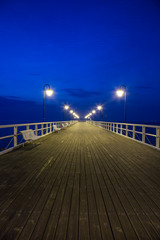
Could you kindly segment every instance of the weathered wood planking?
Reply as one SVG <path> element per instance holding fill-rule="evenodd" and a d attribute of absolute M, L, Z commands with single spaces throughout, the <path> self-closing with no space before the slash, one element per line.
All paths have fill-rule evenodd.
<path fill-rule="evenodd" d="M 125 239 L 133 240 L 140 239 L 160 239 L 160 152 L 149 147 L 125 138 L 97 127 L 92 126 L 86 123 L 78 123 L 75 125 L 65 129 L 57 133 L 52 134 L 40 140 L 41 144 L 35 147 L 31 144 L 0 157 L 0 239 L 14 240 L 57 239 L 96 239 L 112 240 Z"/>

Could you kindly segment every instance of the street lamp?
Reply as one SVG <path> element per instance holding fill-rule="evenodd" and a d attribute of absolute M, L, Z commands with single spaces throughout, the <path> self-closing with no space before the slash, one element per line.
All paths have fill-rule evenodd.
<path fill-rule="evenodd" d="M 97 108 L 98 111 L 101 111 L 101 120 L 103 120 L 103 109 L 101 105 L 98 105 Z"/>
<path fill-rule="evenodd" d="M 92 110 L 92 114 L 95 114 L 94 117 L 95 115 L 94 120 L 96 120 L 96 111 L 94 110 Z"/>
<path fill-rule="evenodd" d="M 120 85 L 120 87 L 116 92 L 118 97 L 123 97 L 121 96 L 125 95 L 125 124 L 126 122 L 126 86 L 124 85 Z"/>
<path fill-rule="evenodd" d="M 98 110 L 102 110 L 102 106 L 100 105 L 98 106 L 97 107 Z"/>
<path fill-rule="evenodd" d="M 69 108 L 68 104 L 67 106 L 66 104 L 64 107 L 65 110 L 68 110 Z"/>
<path fill-rule="evenodd" d="M 63 111 L 63 122 L 65 119 L 65 111 L 69 109 L 69 106 L 67 105 L 65 105 Z"/>
<path fill-rule="evenodd" d="M 47 96 L 52 96 L 53 92 L 53 90 L 51 89 L 49 84 L 45 84 L 43 88 L 43 123 L 45 119 L 45 92 Z M 46 88 L 46 87 L 48 87 L 47 91 Z"/>

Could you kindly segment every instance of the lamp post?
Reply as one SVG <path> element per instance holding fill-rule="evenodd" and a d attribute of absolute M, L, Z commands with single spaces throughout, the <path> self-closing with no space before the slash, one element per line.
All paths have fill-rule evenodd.
<path fill-rule="evenodd" d="M 69 106 L 67 105 L 65 105 L 63 109 L 63 122 L 65 119 L 65 111 L 69 109 Z"/>
<path fill-rule="evenodd" d="M 72 110 L 71 110 L 69 112 L 72 116 L 74 111 Z M 71 116 L 71 118 L 72 118 L 72 117 Z"/>
<path fill-rule="evenodd" d="M 124 85 L 120 85 L 120 88 L 116 91 L 118 92 L 116 92 L 118 97 L 123 97 L 121 96 L 125 95 L 125 124 L 126 122 L 126 88 L 128 88 Z M 124 89 L 124 90 L 123 91 L 123 89 Z"/>
<path fill-rule="evenodd" d="M 96 120 L 96 111 L 94 110 L 92 110 L 92 114 L 95 114 L 94 117 L 95 115 L 94 120 Z"/>
<path fill-rule="evenodd" d="M 45 84 L 43 88 L 43 123 L 45 119 L 45 94 L 46 92 L 47 96 L 52 96 L 53 92 L 53 90 L 51 89 L 49 84 Z M 48 87 L 47 91 L 46 88 L 46 87 Z"/>
<path fill-rule="evenodd" d="M 97 110 L 100 111 L 101 111 L 101 121 L 103 121 L 103 109 L 101 105 L 99 105 L 98 107 L 97 105 Z"/>
<path fill-rule="evenodd" d="M 90 111 L 89 115 L 90 121 L 91 119 L 92 113 Z"/>

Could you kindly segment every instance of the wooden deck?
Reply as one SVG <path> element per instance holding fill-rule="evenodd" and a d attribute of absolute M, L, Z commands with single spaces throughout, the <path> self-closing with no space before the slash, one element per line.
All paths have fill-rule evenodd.
<path fill-rule="evenodd" d="M 160 239 L 160 152 L 149 147 L 117 135 L 86 123 L 78 123 L 73 126 L 56 133 L 47 136 L 39 140 L 42 144 L 35 146 L 30 144 L 13 152 L 0 157 L 0 239 L 9 240 L 30 240 L 53 239 L 57 240 L 67 239 L 80 240 L 95 239 L 113 240 Z"/>

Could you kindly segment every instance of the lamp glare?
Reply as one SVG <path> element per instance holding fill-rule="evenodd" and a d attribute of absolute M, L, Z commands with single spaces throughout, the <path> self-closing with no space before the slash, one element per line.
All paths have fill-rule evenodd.
<path fill-rule="evenodd" d="M 68 110 L 69 108 L 68 104 L 67 106 L 66 104 L 64 107 L 65 110 Z"/>
<path fill-rule="evenodd" d="M 48 96 L 52 96 L 53 94 L 53 90 L 52 89 L 48 89 L 47 91 L 46 89 L 46 95 Z"/>
<path fill-rule="evenodd" d="M 99 105 L 97 108 L 98 110 L 102 110 L 102 106 Z"/>
<path fill-rule="evenodd" d="M 124 93 L 125 92 L 121 89 L 118 89 L 120 90 L 116 90 L 118 91 L 116 92 L 118 97 L 122 97 Z"/>

